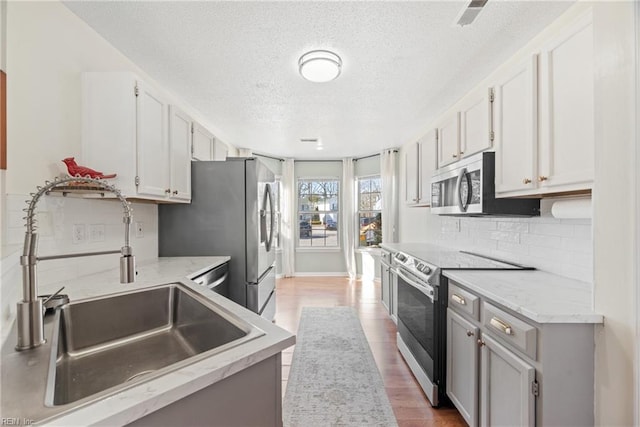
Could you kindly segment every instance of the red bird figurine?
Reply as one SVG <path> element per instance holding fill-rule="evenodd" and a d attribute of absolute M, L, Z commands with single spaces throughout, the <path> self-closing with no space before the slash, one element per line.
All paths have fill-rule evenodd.
<path fill-rule="evenodd" d="M 115 178 L 117 174 L 112 174 L 106 175 L 101 172 L 94 170 L 90 168 L 78 165 L 73 157 L 69 157 L 62 160 L 66 165 L 69 175 L 73 177 L 77 176 L 84 177 L 88 177 L 96 179 L 102 179 Z"/>

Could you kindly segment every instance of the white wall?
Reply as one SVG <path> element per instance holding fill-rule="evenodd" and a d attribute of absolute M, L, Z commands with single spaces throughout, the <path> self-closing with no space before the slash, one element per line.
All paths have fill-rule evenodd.
<path fill-rule="evenodd" d="M 0 325 L 3 339 L 14 314 L 16 301 L 22 297 L 18 254 L 24 234 L 23 213 L 24 202 L 37 186 L 65 171 L 61 159 L 70 156 L 80 157 L 81 136 L 80 74 L 84 71 L 133 71 L 150 84 L 159 85 L 59 2 L 16 2 L 1 2 L 10 18 L 6 22 L 6 68 L 8 76 L 8 169 L 0 174 L 0 206 L 2 210 L 2 247 L 0 260 L 1 284 Z M 37 208 L 41 223 L 40 253 L 78 252 L 102 249 L 117 249 L 122 246 L 122 209 L 113 201 L 66 199 L 51 196 L 45 198 Z M 76 275 L 118 267 L 118 255 L 73 260 L 41 262 L 38 267 L 40 284 L 45 284 Z M 132 240 L 133 250 L 139 261 L 157 256 L 157 205 L 134 203 L 134 221 L 144 221 L 144 238 Z M 71 231 L 73 224 L 105 224 L 105 242 L 71 245 Z M 171 88 L 163 87 L 173 102 L 215 133 L 216 129 L 206 118 L 171 94 Z"/>
<path fill-rule="evenodd" d="M 594 191 L 595 309 L 605 316 L 605 324 L 596 331 L 596 397 L 595 412 L 597 425 L 622 426 L 634 425 L 634 405 L 638 405 L 638 395 L 634 396 L 634 344 L 637 339 L 635 318 L 638 308 L 634 303 L 634 238 L 637 228 L 636 200 L 639 190 L 636 186 L 635 152 L 638 148 L 635 132 L 636 109 L 634 97 L 636 91 L 634 82 L 637 64 L 635 56 L 637 39 L 634 30 L 634 2 L 597 3 L 594 7 L 595 63 L 596 80 L 595 85 L 596 178 Z"/>

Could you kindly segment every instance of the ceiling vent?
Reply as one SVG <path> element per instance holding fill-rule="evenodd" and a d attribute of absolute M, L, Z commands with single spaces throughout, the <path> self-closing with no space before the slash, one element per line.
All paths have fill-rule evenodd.
<path fill-rule="evenodd" d="M 455 24 L 459 26 L 466 26 L 471 24 L 476 18 L 486 4 L 488 0 L 472 0 L 466 7 L 462 9 L 457 18 Z"/>
<path fill-rule="evenodd" d="M 300 141 L 301 143 L 306 144 L 317 144 L 319 143 L 319 139 L 317 138 L 301 138 Z"/>

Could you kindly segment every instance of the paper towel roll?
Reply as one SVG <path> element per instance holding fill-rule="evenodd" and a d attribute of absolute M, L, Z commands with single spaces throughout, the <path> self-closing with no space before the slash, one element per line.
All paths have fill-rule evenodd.
<path fill-rule="evenodd" d="M 592 207 L 591 198 L 564 200 L 554 202 L 551 208 L 551 213 L 554 218 L 572 218 L 576 219 L 583 218 L 592 218 Z"/>

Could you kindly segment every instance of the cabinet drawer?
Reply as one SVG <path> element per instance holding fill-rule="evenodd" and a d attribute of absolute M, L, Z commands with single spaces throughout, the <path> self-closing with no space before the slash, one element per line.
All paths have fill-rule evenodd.
<path fill-rule="evenodd" d="M 387 264 L 391 264 L 391 252 L 385 251 L 387 250 L 382 250 L 381 255 L 382 253 L 381 257 L 382 261 L 386 262 Z"/>
<path fill-rule="evenodd" d="M 537 328 L 488 303 L 483 301 L 482 308 L 482 323 L 494 336 L 511 345 L 527 355 L 532 359 L 536 361 Z"/>
<path fill-rule="evenodd" d="M 458 312 L 467 314 L 475 320 L 479 320 L 480 308 L 480 302 L 479 297 L 471 293 L 460 288 L 451 282 L 449 282 L 448 295 L 448 306 Z"/>

